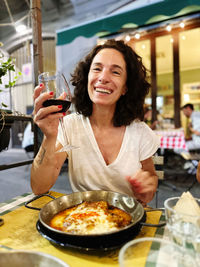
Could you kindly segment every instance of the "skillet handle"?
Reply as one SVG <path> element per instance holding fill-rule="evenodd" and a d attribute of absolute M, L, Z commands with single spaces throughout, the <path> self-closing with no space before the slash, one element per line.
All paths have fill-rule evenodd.
<path fill-rule="evenodd" d="M 142 222 L 141 223 L 142 226 L 153 227 L 162 227 L 166 225 L 166 222 L 165 221 L 157 224 L 153 224 Z M 147 207 L 149 208 L 144 211 L 147 212 L 156 211 L 160 211 L 164 212 L 165 209 L 163 208 L 153 208 Z"/>
<path fill-rule="evenodd" d="M 40 194 L 42 195 L 38 195 L 33 198 L 30 200 L 26 202 L 25 203 L 25 207 L 31 209 L 37 210 L 41 210 L 41 208 L 34 207 L 27 205 L 34 201 L 44 196 L 47 196 L 55 200 L 56 198 L 48 194 Z"/>
<path fill-rule="evenodd" d="M 166 222 L 159 223 L 157 224 L 153 224 L 140 222 L 140 223 L 142 226 L 153 227 L 162 227 L 166 225 Z"/>

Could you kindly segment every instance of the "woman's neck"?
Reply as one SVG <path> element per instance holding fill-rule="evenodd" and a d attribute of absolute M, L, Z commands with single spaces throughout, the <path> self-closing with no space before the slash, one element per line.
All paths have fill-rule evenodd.
<path fill-rule="evenodd" d="M 113 118 L 115 110 L 116 109 L 111 108 L 99 107 L 93 106 L 93 111 L 91 116 L 90 117 L 90 122 L 92 126 L 95 126 L 99 128 L 103 128 L 113 126 Z"/>

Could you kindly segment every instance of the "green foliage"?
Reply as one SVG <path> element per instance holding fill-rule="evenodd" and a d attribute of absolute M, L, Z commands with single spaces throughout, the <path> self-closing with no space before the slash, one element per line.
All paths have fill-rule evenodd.
<path fill-rule="evenodd" d="M 1 63 L 0 70 L 0 84 L 2 84 L 2 77 L 8 74 L 9 71 L 11 71 L 15 72 L 15 67 L 11 58 L 10 58 L 6 61 Z M 14 81 L 9 81 L 9 83 L 5 85 L 5 88 L 13 87 L 15 85 L 16 81 L 21 74 L 22 76 L 22 73 L 20 72 L 18 72 L 18 76 L 15 76 L 13 80 Z"/>
<path fill-rule="evenodd" d="M 15 71 L 14 65 L 11 60 L 11 58 L 9 58 L 9 59 L 1 64 L 0 71 L 0 84 L 2 84 L 2 77 L 6 75 L 8 72 L 9 71 Z"/>
<path fill-rule="evenodd" d="M 0 84 L 4 83 L 2 81 L 2 77 L 6 75 L 11 71 L 15 72 L 15 66 L 12 59 L 10 58 L 9 58 L 5 61 L 4 62 L 2 58 L 4 57 L 2 53 L 0 56 Z M 4 84 L 5 88 L 9 88 L 14 86 L 17 80 L 22 74 L 21 72 L 18 72 L 18 75 L 15 76 L 12 81 L 9 81 L 8 84 Z M 8 107 L 3 103 L 0 104 L 4 107 Z M 1 90 L 0 90 L 1 93 L 3 91 Z M 0 46 L 2 46 L 1 44 Z"/>

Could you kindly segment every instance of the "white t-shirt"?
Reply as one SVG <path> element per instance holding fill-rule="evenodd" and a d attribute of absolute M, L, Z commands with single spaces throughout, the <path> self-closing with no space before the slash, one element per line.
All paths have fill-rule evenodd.
<path fill-rule="evenodd" d="M 72 189 L 74 191 L 103 190 L 109 190 L 128 194 L 132 196 L 133 194 L 130 186 L 125 177 L 128 175 L 134 175 L 135 172 L 141 168 L 141 163 L 139 162 L 152 156 L 158 149 L 160 142 L 159 138 L 144 122 L 136 121 L 133 122 L 128 126 L 126 128 L 121 148 L 115 161 L 108 165 L 107 166 L 97 144 L 90 122 L 89 118 L 74 113 L 65 117 L 64 122 L 69 143 L 72 145 L 79 147 L 79 149 L 75 149 L 68 152 L 69 177 Z M 63 144 L 62 134 L 59 130 L 58 141 Z"/>

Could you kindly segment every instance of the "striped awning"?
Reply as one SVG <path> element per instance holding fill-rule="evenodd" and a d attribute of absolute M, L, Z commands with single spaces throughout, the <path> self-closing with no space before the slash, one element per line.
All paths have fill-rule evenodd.
<path fill-rule="evenodd" d="M 57 45 L 63 45 L 72 42 L 75 38 L 79 36 L 83 36 L 88 38 L 97 35 L 106 35 L 118 32 L 120 29 L 127 28 L 137 28 L 143 26 L 147 26 L 153 24 L 158 23 L 172 19 L 177 18 L 191 14 L 198 13 L 200 12 L 200 0 L 165 0 L 151 5 L 132 10 L 122 13 L 115 15 L 109 16 L 77 26 L 63 29 L 57 31 Z"/>

